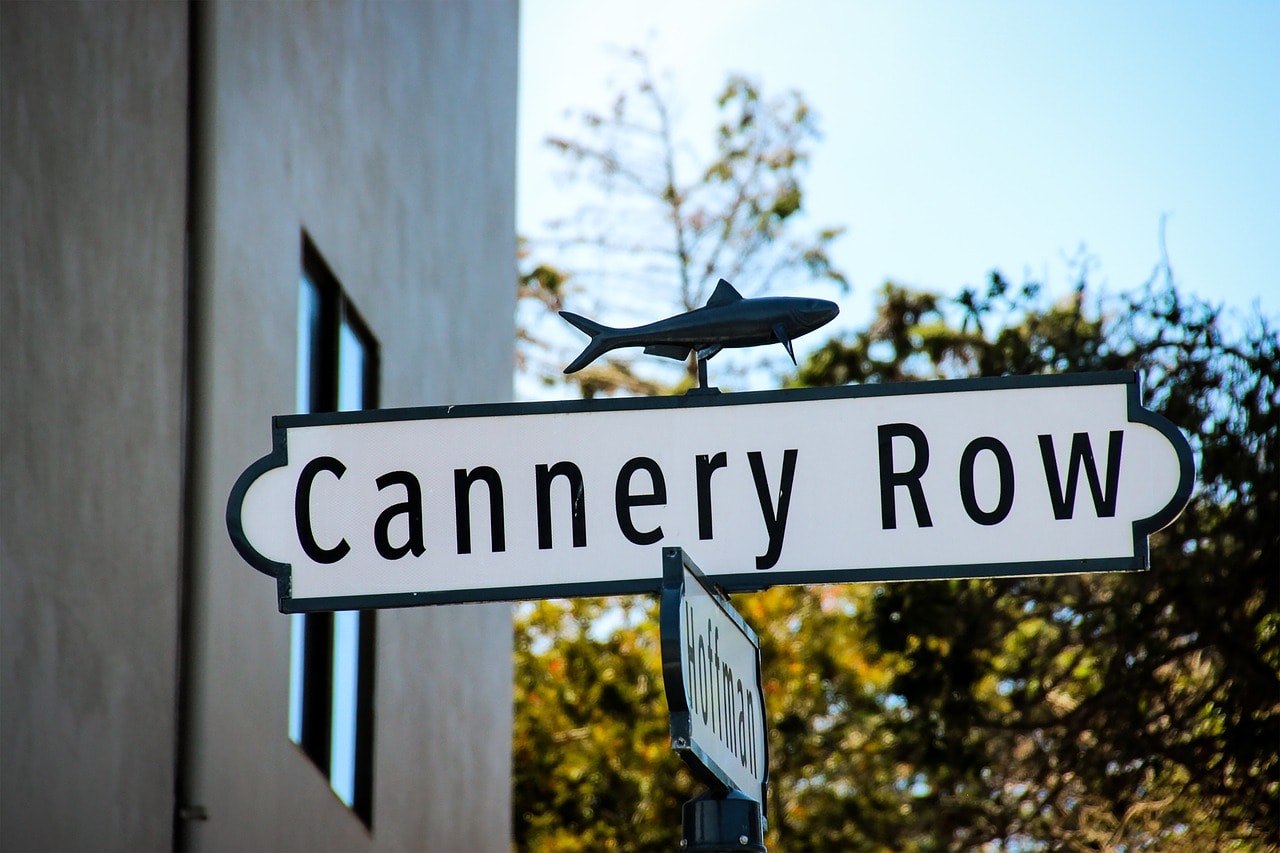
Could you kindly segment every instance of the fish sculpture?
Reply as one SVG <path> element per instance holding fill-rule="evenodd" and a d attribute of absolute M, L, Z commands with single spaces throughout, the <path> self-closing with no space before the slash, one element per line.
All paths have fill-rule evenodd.
<path fill-rule="evenodd" d="M 683 360 L 696 351 L 699 362 L 704 362 L 725 348 L 737 348 L 781 343 L 796 364 L 792 340 L 824 325 L 837 316 L 840 307 L 828 300 L 804 297 L 772 297 L 744 298 L 727 280 L 721 279 L 705 306 L 648 324 L 627 328 L 613 328 L 568 311 L 558 312 L 565 320 L 592 338 L 581 353 L 563 370 L 567 374 L 577 372 L 605 353 L 618 348 L 638 346 L 647 354 Z"/>

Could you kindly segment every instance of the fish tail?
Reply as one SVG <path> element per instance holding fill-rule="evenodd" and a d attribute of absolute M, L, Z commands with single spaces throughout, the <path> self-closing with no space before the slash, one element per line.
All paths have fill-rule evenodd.
<path fill-rule="evenodd" d="M 577 358 L 564 369 L 564 373 L 568 374 L 573 373 L 585 367 L 605 352 L 613 348 L 610 338 L 610 333 L 618 331 L 609 327 L 585 317 L 566 311 L 561 311 L 559 315 L 576 328 L 591 336 L 591 340 Z"/>

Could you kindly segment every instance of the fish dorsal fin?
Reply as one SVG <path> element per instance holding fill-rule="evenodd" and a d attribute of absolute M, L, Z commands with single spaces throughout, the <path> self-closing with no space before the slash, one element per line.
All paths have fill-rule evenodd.
<path fill-rule="evenodd" d="M 743 299 L 740 293 L 726 280 L 720 279 L 712 295 L 706 304 L 706 307 L 714 307 L 726 305 Z"/>

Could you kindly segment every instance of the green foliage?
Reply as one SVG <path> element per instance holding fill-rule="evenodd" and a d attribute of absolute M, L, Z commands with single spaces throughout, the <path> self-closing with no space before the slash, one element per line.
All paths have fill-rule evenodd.
<path fill-rule="evenodd" d="M 1276 850 L 1280 820 L 1280 447 L 1280 345 L 1275 327 L 1263 317 L 1232 318 L 1175 290 L 1166 269 L 1163 279 L 1128 295 L 1092 302 L 1084 280 L 1066 299 L 1046 305 L 1034 284 L 1015 288 L 995 274 L 981 294 L 968 289 L 953 299 L 887 285 L 869 327 L 829 342 L 802 366 L 799 382 L 824 384 L 1138 368 L 1148 380 L 1147 403 L 1191 435 L 1197 463 L 1197 490 L 1183 516 L 1152 538 L 1152 571 L 1144 573 L 777 589 L 735 597 L 735 604 L 761 636 L 771 725 L 770 850 Z M 553 603 L 529 607 L 517 622 L 516 844 L 523 849 L 676 849 L 681 804 L 697 790 L 669 748 L 658 661 L 655 605 L 639 600 L 622 626 L 593 639 L 591 631 L 618 602 Z"/>
<path fill-rule="evenodd" d="M 937 847 L 956 850 L 1016 838 L 1025 846 L 1163 849 L 1254 849 L 1275 843 L 1280 793 L 1280 659 L 1275 628 L 1280 607 L 1277 388 L 1280 383 L 1276 331 L 1261 317 L 1251 318 L 1239 339 L 1231 341 L 1219 310 L 1182 296 L 1169 283 L 1165 281 L 1087 311 L 1083 282 L 1068 299 L 1048 307 L 1036 305 L 1037 287 L 1012 292 L 997 274 L 983 298 L 968 290 L 952 302 L 889 287 L 871 329 L 827 345 L 801 372 L 801 381 L 817 385 L 855 375 L 860 381 L 1076 370 L 1142 369 L 1150 385 L 1150 404 L 1194 437 L 1200 486 L 1186 513 L 1152 539 L 1152 573 L 900 585 L 881 589 L 871 616 L 879 646 L 905 666 L 888 690 L 904 703 L 889 727 L 924 780 Z M 998 313 L 1006 322 L 986 332 Z"/>
<path fill-rule="evenodd" d="M 697 792 L 692 780 L 670 751 L 654 606 L 651 600 L 583 599 L 574 602 L 546 601 L 522 606 L 517 618 L 515 661 L 514 810 L 515 843 L 518 849 L 557 851 L 590 851 L 660 849 L 671 846 L 673 820 L 679 821 L 681 804 Z M 630 616 L 600 639 L 591 636 L 600 620 Z"/>

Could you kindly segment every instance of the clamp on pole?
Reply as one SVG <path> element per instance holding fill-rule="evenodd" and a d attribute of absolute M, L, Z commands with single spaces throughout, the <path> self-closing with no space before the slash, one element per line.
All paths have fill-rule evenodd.
<path fill-rule="evenodd" d="M 708 791 L 683 804 L 681 850 L 687 853 L 727 853 L 731 851 L 751 851 L 755 853 L 767 853 L 764 841 L 764 821 L 760 804 L 741 791 L 733 789 L 723 793 Z"/>

